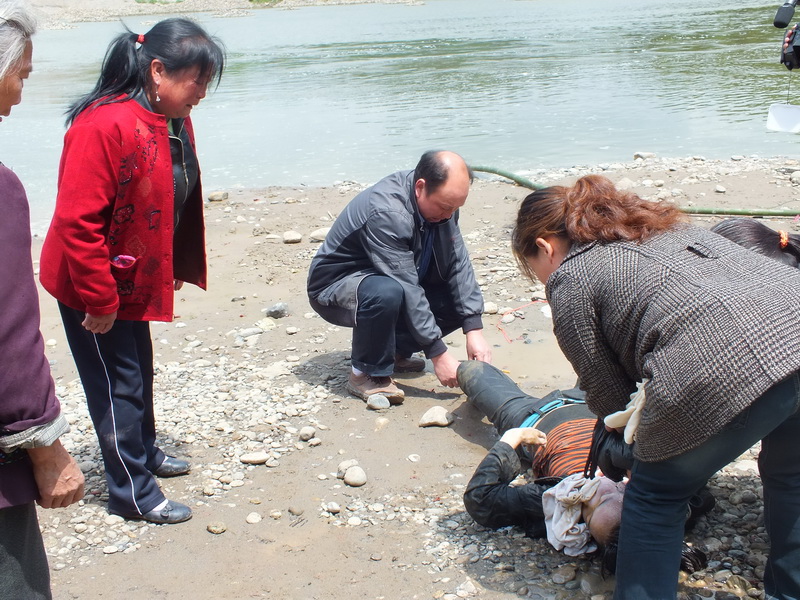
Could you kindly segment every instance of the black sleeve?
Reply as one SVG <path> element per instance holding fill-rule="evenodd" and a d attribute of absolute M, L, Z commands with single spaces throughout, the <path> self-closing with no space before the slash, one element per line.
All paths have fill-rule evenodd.
<path fill-rule="evenodd" d="M 590 452 L 584 475 L 591 478 L 598 467 L 604 475 L 615 481 L 621 481 L 632 468 L 634 458 L 633 453 L 634 445 L 625 443 L 623 435 L 615 431 L 606 431 L 603 419 L 598 419 L 595 425 Z"/>
<path fill-rule="evenodd" d="M 542 508 L 542 494 L 549 486 L 532 483 L 519 486 L 508 485 L 522 471 L 519 458 L 513 448 L 504 442 L 497 442 L 480 464 L 470 481 L 464 494 L 464 502 L 466 510 L 475 521 L 482 525 L 493 529 L 514 525 L 523 527 L 530 537 L 544 537 L 546 533 Z"/>

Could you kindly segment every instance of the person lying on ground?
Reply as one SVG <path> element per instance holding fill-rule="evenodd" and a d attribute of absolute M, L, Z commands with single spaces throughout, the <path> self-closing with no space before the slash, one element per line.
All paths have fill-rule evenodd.
<path fill-rule="evenodd" d="M 457 372 L 459 383 L 469 402 L 492 422 L 501 437 L 480 464 L 467 486 L 464 496 L 465 508 L 475 521 L 487 527 L 521 526 L 529 537 L 546 537 L 555 548 L 572 555 L 595 551 L 599 545 L 604 554 L 604 563 L 613 571 L 615 542 L 620 523 L 625 476 L 633 461 L 633 450 L 616 431 L 600 437 L 592 448 L 597 419 L 586 406 L 584 392 L 577 387 L 564 391 L 557 390 L 540 399 L 526 394 L 506 375 L 496 367 L 480 361 L 468 361 L 461 364 Z M 557 496 L 580 493 L 583 498 L 575 528 L 580 534 L 565 539 L 557 535 L 558 529 L 553 522 Z M 714 506 L 714 498 L 706 488 L 691 499 L 687 508 L 687 529 Z M 530 462 L 535 481 L 522 485 L 509 485 L 522 471 L 522 460 Z M 591 480 L 584 475 L 591 449 L 593 461 L 605 475 Z"/>

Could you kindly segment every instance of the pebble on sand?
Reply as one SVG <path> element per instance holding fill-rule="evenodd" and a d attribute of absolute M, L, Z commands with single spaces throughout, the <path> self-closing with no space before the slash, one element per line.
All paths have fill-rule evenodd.
<path fill-rule="evenodd" d="M 358 465 L 358 461 L 355 459 L 348 459 L 340 462 L 337 468 L 337 479 L 343 479 L 347 470 L 352 467 Z"/>
<path fill-rule="evenodd" d="M 343 480 L 346 484 L 352 487 L 359 487 L 364 485 L 367 481 L 367 477 L 365 471 L 359 466 L 353 466 L 346 470 Z"/>
<path fill-rule="evenodd" d="M 208 196 L 208 202 L 221 202 L 228 199 L 229 195 L 227 191 L 217 191 L 211 192 Z"/>
<path fill-rule="evenodd" d="M 314 427 L 310 426 L 304 426 L 299 430 L 298 436 L 301 441 L 308 441 L 315 437 L 316 431 Z"/>
<path fill-rule="evenodd" d="M 217 535 L 224 533 L 227 529 L 226 525 L 222 522 L 211 522 L 207 524 L 206 528 L 208 532 Z"/>
<path fill-rule="evenodd" d="M 367 399 L 366 404 L 368 409 L 373 410 L 382 410 L 390 408 L 391 403 L 384 395 L 380 394 L 371 394 Z"/>
<path fill-rule="evenodd" d="M 287 303 L 283 302 L 278 302 L 264 311 L 267 315 L 269 317 L 276 319 L 287 317 L 289 313 L 289 308 Z"/>
<path fill-rule="evenodd" d="M 320 228 L 315 230 L 309 234 L 309 242 L 323 242 L 330 231 L 331 227 Z"/>
<path fill-rule="evenodd" d="M 269 460 L 270 456 L 268 453 L 261 451 L 259 452 L 255 452 L 244 454 L 240 456 L 240 461 L 245 464 L 259 465 L 265 463 Z"/>
<path fill-rule="evenodd" d="M 293 244 L 298 243 L 302 241 L 302 236 L 299 232 L 293 231 L 288 231 L 283 234 L 283 242 L 286 244 Z"/>
<path fill-rule="evenodd" d="M 484 305 L 484 314 L 497 314 L 499 309 L 498 310 L 498 305 L 494 302 L 485 302 Z"/>
<path fill-rule="evenodd" d="M 432 427 L 430 426 L 446 427 L 453 423 L 455 417 L 447 409 L 441 406 L 435 406 L 427 410 L 422 416 L 419 422 L 419 427 Z"/>

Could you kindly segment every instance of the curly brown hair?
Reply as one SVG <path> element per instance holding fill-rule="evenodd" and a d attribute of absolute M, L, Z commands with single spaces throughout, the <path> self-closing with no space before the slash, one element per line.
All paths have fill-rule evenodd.
<path fill-rule="evenodd" d="M 657 234 L 673 229 L 688 219 L 673 203 L 662 201 L 655 202 L 646 200 L 631 192 L 617 190 L 612 181 L 600 175 L 589 175 L 579 179 L 572 187 L 553 186 L 533 192 L 522 201 L 512 235 L 512 252 L 522 272 L 531 279 L 536 279 L 525 259 L 537 255 L 536 239 L 553 235 L 566 238 L 573 243 L 628 241 L 641 242 Z"/>

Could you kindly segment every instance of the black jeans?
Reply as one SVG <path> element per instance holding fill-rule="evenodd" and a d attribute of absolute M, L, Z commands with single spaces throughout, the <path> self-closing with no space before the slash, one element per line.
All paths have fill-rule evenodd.
<path fill-rule="evenodd" d="M 495 427 L 500 435 L 513 428 L 519 427 L 528 417 L 554 400 L 566 398 L 576 400 L 583 400 L 584 394 L 578 387 L 564 392 L 557 390 L 549 393 L 543 399 L 526 394 L 502 371 L 490 364 L 480 361 L 467 361 L 460 364 L 457 374 L 459 384 L 471 403 L 483 413 Z M 584 406 L 580 405 L 579 410 L 580 416 L 594 418 Z"/>
<path fill-rule="evenodd" d="M 403 290 L 401 285 L 391 277 L 380 275 L 370 275 L 360 283 L 357 294 L 358 305 L 352 339 L 352 366 L 370 375 L 378 377 L 391 375 L 394 369 L 395 355 L 407 357 L 414 353 L 424 349 L 414 338 L 405 321 L 403 310 Z M 442 331 L 443 337 L 459 328 L 462 323 L 452 312 L 449 293 L 444 286 L 425 287 L 427 299 L 437 324 Z"/>

